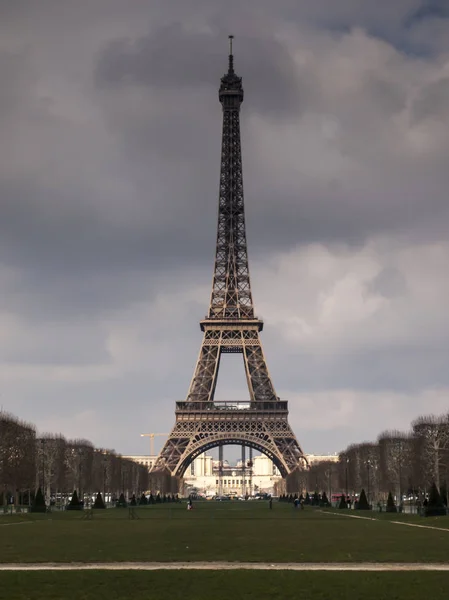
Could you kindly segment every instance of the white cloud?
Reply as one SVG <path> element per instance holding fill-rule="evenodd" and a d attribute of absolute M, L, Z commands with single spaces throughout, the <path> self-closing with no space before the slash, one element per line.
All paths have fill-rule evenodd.
<path fill-rule="evenodd" d="M 340 390 L 329 390 L 300 394 L 287 390 L 281 395 L 289 399 L 290 421 L 305 452 L 317 452 L 322 451 L 339 452 L 351 443 L 376 440 L 378 435 L 385 430 L 396 430 L 409 431 L 411 422 L 420 415 L 432 413 L 439 414 L 447 413 L 449 406 L 449 388 L 429 388 L 416 393 L 400 393 L 392 391 L 374 392 L 348 389 Z"/>
<path fill-rule="evenodd" d="M 313 245 L 299 248 L 272 258 L 268 263 L 257 264 L 254 273 L 257 306 L 267 322 L 275 327 L 287 341 L 308 351 L 321 353 L 355 351 L 363 349 L 386 349 L 395 346 L 442 348 L 446 346 L 449 339 L 449 316 L 446 305 L 449 289 L 449 279 L 446 275 L 446 266 L 449 260 L 449 243 L 421 244 L 384 238 L 378 238 L 367 243 L 361 248 Z"/>

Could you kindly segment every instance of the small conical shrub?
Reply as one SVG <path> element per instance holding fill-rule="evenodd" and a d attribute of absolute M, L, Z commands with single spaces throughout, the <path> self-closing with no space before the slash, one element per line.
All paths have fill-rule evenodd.
<path fill-rule="evenodd" d="M 330 505 L 326 492 L 324 491 L 321 497 L 320 502 L 320 506 L 325 507 L 329 507 Z"/>
<path fill-rule="evenodd" d="M 446 509 L 436 486 L 435 482 L 433 482 L 429 492 L 428 504 L 425 508 L 425 516 L 441 516 L 446 515 Z"/>
<path fill-rule="evenodd" d="M 307 491 L 305 499 L 305 503 L 306 505 L 310 505 L 311 503 L 311 501 L 309 493 Z"/>
<path fill-rule="evenodd" d="M 149 499 L 149 503 L 152 504 L 156 503 L 155 502 L 155 499 L 152 493 L 150 493 Z"/>
<path fill-rule="evenodd" d="M 392 495 L 391 490 L 388 495 L 386 508 L 386 512 L 392 513 L 396 513 L 397 512 L 397 508 Z"/>
<path fill-rule="evenodd" d="M 147 505 L 148 503 L 148 501 L 144 493 L 142 493 L 142 495 L 139 501 L 139 505 Z"/>
<path fill-rule="evenodd" d="M 340 509 L 346 509 L 348 508 L 348 504 L 347 504 L 345 495 L 343 493 L 340 498 L 340 501 L 338 507 Z"/>
<path fill-rule="evenodd" d="M 73 491 L 72 497 L 69 503 L 66 507 L 66 510 L 82 510 L 82 505 L 79 500 L 78 495 L 76 490 Z"/>
<path fill-rule="evenodd" d="M 32 512 L 46 512 L 46 507 L 45 500 L 40 487 L 39 487 L 30 510 Z"/>
<path fill-rule="evenodd" d="M 315 491 L 312 500 L 312 505 L 317 506 L 319 505 L 320 499 L 319 495 L 317 491 Z"/>
<path fill-rule="evenodd" d="M 106 507 L 101 494 L 102 493 L 98 492 L 93 507 L 95 509 L 105 509 Z"/>
<path fill-rule="evenodd" d="M 136 499 L 135 494 L 133 494 L 130 502 L 130 506 L 137 506 L 137 502 Z"/>
<path fill-rule="evenodd" d="M 124 493 L 122 492 L 117 502 L 116 507 L 121 508 L 125 508 L 127 507 L 127 503 L 124 496 Z"/>
<path fill-rule="evenodd" d="M 158 491 L 156 498 L 156 503 L 161 503 L 161 497 L 159 492 Z"/>
<path fill-rule="evenodd" d="M 359 510 L 368 510 L 371 508 L 370 507 L 367 500 L 366 494 L 364 489 L 362 489 L 356 508 Z"/>

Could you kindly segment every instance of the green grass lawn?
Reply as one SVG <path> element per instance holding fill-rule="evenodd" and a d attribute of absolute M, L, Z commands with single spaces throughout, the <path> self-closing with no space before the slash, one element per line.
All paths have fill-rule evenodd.
<path fill-rule="evenodd" d="M 307 508 L 303 511 L 293 509 L 291 505 L 275 503 L 270 511 L 266 502 L 233 502 L 227 503 L 197 502 L 193 511 L 186 511 L 186 505 L 160 505 L 135 510 L 141 517 L 136 520 L 129 520 L 127 509 L 110 509 L 96 512 L 92 520 L 83 520 L 80 513 L 57 512 L 46 515 L 32 515 L 3 516 L 0 520 L 0 562 L 179 561 L 204 561 L 339 562 L 447 562 L 449 555 L 449 533 L 393 524 L 390 520 L 408 520 L 414 523 L 438 526 L 449 525 L 444 519 L 428 519 L 403 515 L 380 515 L 376 521 L 347 518 L 341 514 Z M 25 523 L 21 525 L 2 526 L 14 522 Z"/>
<path fill-rule="evenodd" d="M 447 573 L 331 573 L 246 571 L 192 572 L 181 571 L 161 572 L 93 572 L 61 572 L 1 573 L 0 578 L 0 600 L 17 600 L 29 599 L 38 600 L 128 600 L 132 598 L 156 598 L 160 600 L 265 600 L 295 600 L 300 597 L 306 600 L 343 600 L 364 598 L 362 600 L 391 600 L 395 599 L 420 600 L 427 598 L 442 600 L 447 598 L 449 578 Z"/>

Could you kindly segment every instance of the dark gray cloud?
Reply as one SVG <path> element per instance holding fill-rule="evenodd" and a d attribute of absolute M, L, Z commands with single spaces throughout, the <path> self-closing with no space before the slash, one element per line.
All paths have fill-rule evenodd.
<path fill-rule="evenodd" d="M 226 40 L 227 31 L 222 27 L 213 26 L 211 33 L 187 33 L 180 23 L 175 23 L 135 40 L 115 40 L 103 51 L 97 67 L 97 80 L 100 85 L 143 85 L 150 88 L 174 90 L 179 99 L 179 104 L 183 103 L 182 95 L 185 88 L 200 90 L 203 86 L 207 88 L 217 88 L 218 77 L 227 71 L 227 58 L 224 44 L 217 44 L 218 40 Z M 250 88 L 252 110 L 257 112 L 281 114 L 285 112 L 295 114 L 300 108 L 300 89 L 295 65 L 285 46 L 277 40 L 245 35 L 238 38 L 238 47 L 235 65 L 239 73 L 251 73 L 252 84 Z"/>
<path fill-rule="evenodd" d="M 262 269 L 297 246 L 350 247 L 355 255 L 374 239 L 402 240 L 411 253 L 417 243 L 443 245 L 447 236 L 448 213 L 447 192 L 447 76 L 442 65 L 447 46 L 447 20 L 437 4 L 411 0 L 369 2 L 285 0 L 217 3 L 204 0 L 145 0 L 95 0 L 74 3 L 17 1 L 0 3 L 0 136 L 3 142 L 0 149 L 0 342 L 3 348 L 0 374 L 6 399 L 27 419 L 40 419 L 44 429 L 64 427 L 73 435 L 91 431 L 99 442 L 127 452 L 138 448 L 127 440 L 145 421 L 164 431 L 172 421 L 173 401 L 185 396 L 201 337 L 196 322 L 206 311 L 213 260 L 220 149 L 221 110 L 216 93 L 227 65 L 227 33 L 235 33 L 235 68 L 243 78 L 242 136 L 250 260 L 258 264 L 256 306 L 271 294 L 272 278 Z M 413 394 L 432 385 L 447 386 L 445 346 L 435 332 L 429 340 L 421 335 L 405 340 L 403 330 L 373 342 L 374 330 L 347 352 L 343 341 L 325 356 L 289 339 L 270 312 L 264 338 L 276 387 L 291 393 L 351 390 Z M 416 322 L 429 332 L 428 314 L 442 315 L 439 304 L 414 297 L 410 264 L 390 266 L 384 255 L 374 255 L 380 271 L 361 287 L 369 299 L 382 297 L 406 329 Z M 296 289 L 296 272 L 286 273 L 278 300 L 280 313 L 291 309 L 280 301 L 307 292 Z M 312 298 L 315 305 L 333 294 L 324 282 Z M 136 412 L 123 422 L 123 399 L 132 397 Z M 298 300 L 297 318 L 314 325 L 306 305 Z M 357 335 L 368 323 L 362 319 L 348 324 L 348 337 Z M 335 282 L 337 289 L 356 269 L 351 263 Z M 431 291 L 442 277 L 434 271 L 424 285 Z M 339 306 L 351 303 L 350 292 L 329 304 Z M 92 426 L 105 411 L 109 414 L 101 431 Z M 408 297 L 415 312 L 404 316 Z M 333 440 L 336 445 L 348 434 L 340 431 Z M 312 262 L 310 272 L 320 271 L 321 263 Z M 426 279 L 425 268 L 412 280 Z M 426 47 L 426 56 L 416 56 L 417 49 Z M 106 443 L 113 430 L 117 443 Z M 403 299 L 402 311 L 393 303 Z"/>

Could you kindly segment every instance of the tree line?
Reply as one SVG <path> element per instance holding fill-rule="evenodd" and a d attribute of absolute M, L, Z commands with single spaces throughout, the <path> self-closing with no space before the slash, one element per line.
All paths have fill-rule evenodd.
<path fill-rule="evenodd" d="M 64 436 L 45 433 L 38 436 L 34 425 L 21 421 L 11 414 L 1 411 L 0 416 L 0 504 L 6 505 L 11 500 L 17 504 L 28 504 L 40 487 L 47 502 L 58 500 L 62 501 L 76 489 L 80 498 L 86 496 L 90 497 L 99 492 L 117 499 L 122 492 L 129 499 L 134 493 L 137 497 L 148 488 L 149 476 L 147 467 L 124 458 L 113 450 L 95 447 L 90 441 L 83 439 L 66 440 Z"/>
<path fill-rule="evenodd" d="M 338 462 L 326 461 L 312 465 L 305 475 L 307 489 L 336 493 L 340 492 L 349 495 L 359 494 L 363 488 L 366 492 L 370 503 L 386 500 L 389 492 L 399 499 L 405 494 L 423 499 L 434 483 L 442 497 L 446 497 L 449 480 L 449 413 L 441 416 L 429 415 L 420 417 L 412 422 L 410 431 L 404 432 L 394 430 L 381 432 L 376 441 L 349 445 L 346 449 L 339 453 Z"/>

